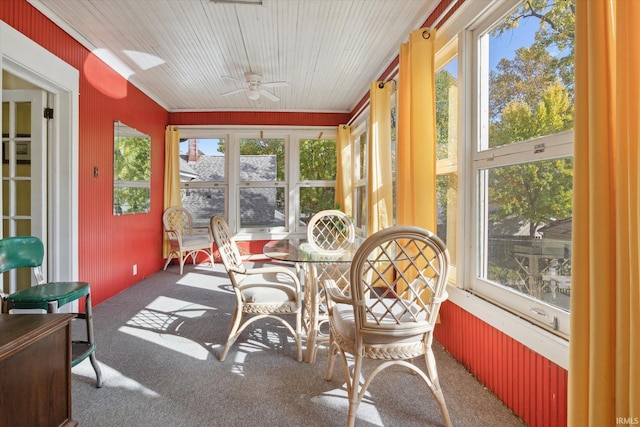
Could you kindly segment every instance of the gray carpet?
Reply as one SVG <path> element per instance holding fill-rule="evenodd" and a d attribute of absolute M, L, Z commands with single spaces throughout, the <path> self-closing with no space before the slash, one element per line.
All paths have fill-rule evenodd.
<path fill-rule="evenodd" d="M 345 426 L 348 406 L 341 362 L 337 360 L 332 381 L 324 381 L 327 350 L 321 349 L 314 365 L 296 361 L 294 341 L 282 326 L 267 320 L 246 331 L 233 346 L 224 363 L 217 358 L 226 339 L 235 302 L 227 276 L 220 263 L 213 267 L 185 265 L 185 274 L 179 277 L 177 265 L 143 280 L 94 308 L 94 323 L 98 357 L 105 382 L 101 389 L 96 389 L 94 373 L 88 359 L 72 369 L 73 418 L 83 426 Z M 420 379 L 399 368 L 384 371 L 375 378 L 358 410 L 356 424 L 360 426 L 441 426 L 442 419 L 434 398 Z M 435 342 L 434 347 L 444 395 L 455 426 L 524 426 L 522 422 L 446 352 L 439 344 Z"/>

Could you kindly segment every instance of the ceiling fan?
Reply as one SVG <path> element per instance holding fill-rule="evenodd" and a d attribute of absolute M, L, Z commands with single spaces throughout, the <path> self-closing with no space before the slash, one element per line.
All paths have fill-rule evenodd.
<path fill-rule="evenodd" d="M 278 102 L 281 99 L 264 88 L 279 87 L 288 87 L 290 84 L 284 81 L 263 82 L 263 78 L 260 74 L 246 73 L 244 82 L 235 78 L 227 76 L 221 76 L 224 78 L 246 85 L 246 87 L 221 94 L 221 96 L 226 96 L 242 92 L 248 92 L 248 98 L 251 100 L 257 100 L 262 96 L 274 102 Z"/>

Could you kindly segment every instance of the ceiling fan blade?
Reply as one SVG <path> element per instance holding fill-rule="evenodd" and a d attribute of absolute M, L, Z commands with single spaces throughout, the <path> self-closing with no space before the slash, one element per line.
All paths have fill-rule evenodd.
<path fill-rule="evenodd" d="M 274 94 L 266 90 L 262 89 L 261 88 L 260 93 L 261 95 L 270 100 L 274 102 L 277 102 L 281 99 L 278 97 Z"/>
<path fill-rule="evenodd" d="M 265 87 L 288 87 L 289 85 L 289 83 L 285 81 L 275 81 L 273 82 L 266 82 L 262 83 L 262 86 Z"/>
<path fill-rule="evenodd" d="M 247 83 L 246 82 L 242 80 L 240 80 L 230 76 L 222 76 L 220 77 L 226 79 L 243 84 Z"/>
<path fill-rule="evenodd" d="M 229 92 L 223 93 L 219 96 L 227 96 L 243 92 L 249 90 L 245 88 L 241 88 L 243 89 L 237 89 Z"/>

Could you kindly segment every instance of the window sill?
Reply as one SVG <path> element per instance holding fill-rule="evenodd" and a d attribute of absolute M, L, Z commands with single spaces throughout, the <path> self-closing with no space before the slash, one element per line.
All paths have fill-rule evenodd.
<path fill-rule="evenodd" d="M 469 292 L 451 285 L 447 289 L 449 300 L 471 314 L 502 332 L 563 368 L 568 370 L 569 360 L 569 342 L 517 316 L 498 306 L 480 298 Z"/>

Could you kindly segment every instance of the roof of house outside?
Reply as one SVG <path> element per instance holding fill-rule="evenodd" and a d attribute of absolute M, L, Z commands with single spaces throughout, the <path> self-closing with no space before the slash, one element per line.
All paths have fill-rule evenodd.
<path fill-rule="evenodd" d="M 241 189 L 240 221 L 243 227 L 254 225 L 274 225 L 274 221 L 279 223 L 283 213 L 277 211 L 277 188 L 250 187 Z M 206 225 L 213 214 L 220 214 L 226 217 L 225 206 L 225 187 L 217 188 L 182 188 L 182 203 L 192 214 L 194 221 L 197 225 Z M 180 174 L 182 182 L 225 182 L 225 157 L 200 154 L 197 162 L 188 163 L 186 154 L 180 154 Z M 242 155 L 240 159 L 240 180 L 246 182 L 274 182 L 277 177 L 277 159 L 275 155 Z"/>

